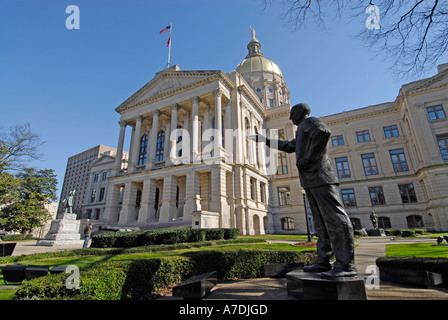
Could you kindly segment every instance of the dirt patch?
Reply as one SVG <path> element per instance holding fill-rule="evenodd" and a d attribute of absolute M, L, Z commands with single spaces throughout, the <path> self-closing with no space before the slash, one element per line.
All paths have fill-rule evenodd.
<path fill-rule="evenodd" d="M 316 242 L 300 242 L 292 244 L 293 246 L 302 247 L 316 247 Z"/>

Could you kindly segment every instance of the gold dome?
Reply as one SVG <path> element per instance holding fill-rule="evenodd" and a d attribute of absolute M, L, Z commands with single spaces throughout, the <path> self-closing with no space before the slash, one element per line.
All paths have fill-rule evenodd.
<path fill-rule="evenodd" d="M 249 52 L 244 61 L 237 66 L 235 70 L 241 75 L 252 72 L 269 72 L 283 77 L 282 73 L 280 69 L 277 64 L 270 60 L 264 57 L 262 53 L 260 52 L 261 44 L 255 37 L 255 31 L 251 25 L 251 30 L 252 38 L 247 47 Z"/>
<path fill-rule="evenodd" d="M 236 67 L 235 71 L 242 75 L 247 73 L 260 71 L 264 72 L 268 72 L 279 75 L 279 76 L 283 76 L 281 71 L 277 64 L 261 55 L 255 55 L 257 56 L 248 57 Z"/>

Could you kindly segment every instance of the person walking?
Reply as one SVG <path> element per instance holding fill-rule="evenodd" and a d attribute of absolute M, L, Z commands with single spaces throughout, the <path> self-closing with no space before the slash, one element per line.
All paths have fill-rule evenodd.
<path fill-rule="evenodd" d="M 83 246 L 83 248 L 87 248 L 90 240 L 93 228 L 93 223 L 91 220 L 90 222 L 84 229 L 84 234 L 85 238 Z"/>

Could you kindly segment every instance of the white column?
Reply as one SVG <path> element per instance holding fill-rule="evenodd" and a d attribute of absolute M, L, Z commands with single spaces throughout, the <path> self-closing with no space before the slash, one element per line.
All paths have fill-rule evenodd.
<path fill-rule="evenodd" d="M 215 152 L 214 156 L 217 157 L 221 157 L 222 145 L 222 109 L 221 102 L 222 92 L 219 88 L 214 91 L 215 101 L 215 133 L 216 135 L 214 140 L 215 144 Z"/>
<path fill-rule="evenodd" d="M 126 121 L 122 120 L 120 122 L 119 120 L 120 128 L 119 138 L 118 142 L 117 151 L 115 163 L 115 169 L 117 172 L 121 170 L 122 159 L 124 142 L 125 134 L 126 127 L 127 125 Z"/>
<path fill-rule="evenodd" d="M 175 215 L 177 209 L 176 206 L 176 192 L 177 186 L 175 178 L 171 175 L 169 175 L 164 178 L 163 186 L 162 205 L 160 209 L 160 215 L 159 222 L 170 222 Z"/>
<path fill-rule="evenodd" d="M 227 203 L 226 190 L 226 172 L 219 166 L 215 166 L 211 172 L 211 194 L 210 211 L 219 213 L 220 215 L 219 219 L 220 223 L 220 227 L 229 227 L 223 224 L 223 222 L 228 220 L 229 212 L 229 207 Z"/>
<path fill-rule="evenodd" d="M 194 163 L 196 163 L 198 159 L 198 153 L 199 133 L 199 119 L 198 112 L 199 102 L 199 98 L 194 96 L 191 100 L 192 104 L 192 159 Z"/>
<path fill-rule="evenodd" d="M 149 154 L 148 159 L 148 163 L 153 164 L 155 160 L 157 138 L 157 136 L 159 129 L 159 118 L 160 112 L 159 110 L 155 110 L 154 112 L 153 110 L 153 119 L 151 131 L 150 136 L 151 134 L 150 141 L 148 148 Z"/>
<path fill-rule="evenodd" d="M 165 137 L 166 141 L 169 141 L 170 149 L 170 151 L 169 158 L 165 159 L 167 160 L 166 164 L 170 164 L 172 163 L 171 159 L 174 159 L 177 155 L 176 156 L 176 151 L 177 135 L 171 134 L 173 132 L 177 129 L 179 104 L 173 104 L 171 108 L 172 112 L 171 119 L 171 130 L 166 132 L 166 136 Z"/>
<path fill-rule="evenodd" d="M 144 226 L 149 222 L 153 222 L 155 219 L 155 210 L 154 206 L 155 202 L 155 197 L 156 181 L 152 179 L 148 179 L 143 181 L 143 186 L 141 206 L 139 213 L 138 224 Z"/>
<path fill-rule="evenodd" d="M 140 147 L 141 131 L 141 125 L 143 120 L 143 116 L 138 116 L 136 119 L 136 124 L 135 128 L 134 135 L 132 142 L 131 150 L 132 154 L 132 162 L 130 165 L 130 172 L 134 172 L 135 171 L 138 164 L 139 158 Z"/>
<path fill-rule="evenodd" d="M 186 176 L 186 188 L 185 203 L 183 209 L 183 221 L 192 221 L 192 213 L 195 211 L 201 211 L 200 196 L 200 182 L 198 173 L 194 171 L 189 171 Z"/>
<path fill-rule="evenodd" d="M 123 202 L 119 220 L 118 225 L 126 225 L 133 222 L 135 216 L 136 202 L 136 198 L 137 188 L 136 184 L 132 182 L 128 182 L 125 186 L 124 191 Z"/>

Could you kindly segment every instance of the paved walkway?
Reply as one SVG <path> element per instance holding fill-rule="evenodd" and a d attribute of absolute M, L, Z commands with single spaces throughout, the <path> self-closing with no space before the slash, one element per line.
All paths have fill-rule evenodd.
<path fill-rule="evenodd" d="M 276 279 L 263 278 L 219 283 L 206 298 L 209 299 L 226 299 L 251 300 L 255 299 L 260 300 L 290 300 L 293 298 L 288 297 L 286 279 L 282 278 Z M 387 282 L 380 282 L 379 289 L 366 289 L 367 296 L 368 300 L 448 300 L 448 289 L 444 288 L 433 288 L 427 289 L 403 285 Z M 392 240 L 388 237 L 366 237 L 357 239 L 355 253 L 355 261 L 359 274 L 365 274 L 367 266 L 376 266 L 375 262 L 378 257 L 385 256 L 386 244 L 401 243 L 434 242 L 436 241 L 433 239 Z M 291 244 L 298 241 L 290 241 Z M 286 242 L 284 241 L 272 241 L 275 242 Z M 367 277 L 370 273 L 364 276 Z"/>
<path fill-rule="evenodd" d="M 255 300 L 293 300 L 287 295 L 286 286 L 286 279 L 282 278 L 270 279 L 272 278 L 263 278 L 261 279 L 254 279 L 224 282 L 218 284 L 206 298 L 211 300 L 218 299 Z M 435 288 L 425 289 L 386 282 L 380 282 L 380 289 L 367 289 L 368 300 L 448 300 L 448 289 L 444 288 Z M 375 266 L 375 261 L 378 257 L 385 256 L 385 248 L 386 244 L 401 243 L 436 242 L 432 239 L 392 240 L 388 237 L 365 237 L 357 240 L 355 252 L 355 261 L 359 273 L 362 274 L 366 273 L 366 268 L 371 265 Z M 19 256 L 23 254 L 27 254 L 78 249 L 83 245 L 59 246 L 53 247 L 41 246 L 37 246 L 35 241 L 24 241 L 17 243 L 13 256 Z M 270 241 L 273 242 L 286 242 L 285 241 Z M 298 241 L 286 241 L 292 243 Z"/>

